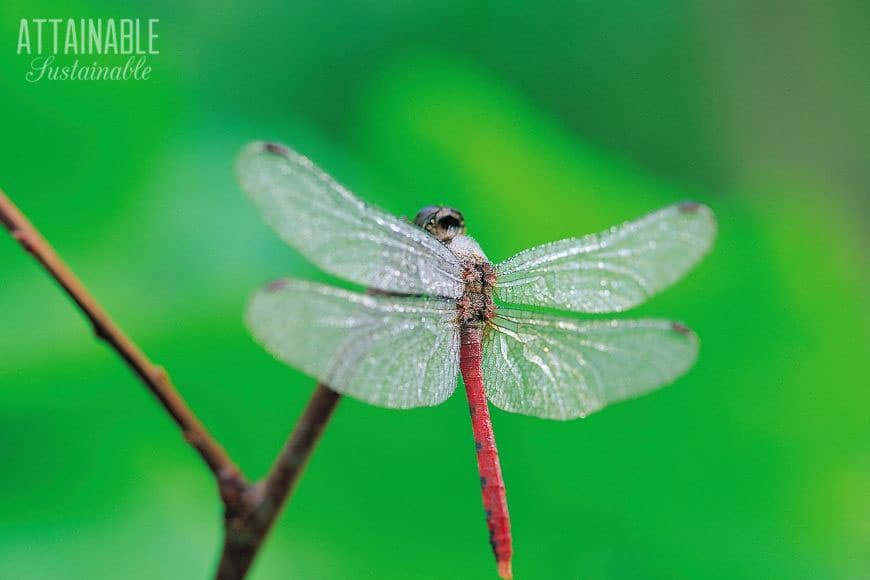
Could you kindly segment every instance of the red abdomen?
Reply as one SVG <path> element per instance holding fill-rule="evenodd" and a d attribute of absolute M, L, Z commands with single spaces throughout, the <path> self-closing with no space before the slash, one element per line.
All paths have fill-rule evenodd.
<path fill-rule="evenodd" d="M 497 561 L 499 573 L 502 578 L 512 578 L 511 563 L 512 550 L 509 517 L 503 480 L 493 431 L 487 405 L 482 376 L 481 330 L 477 328 L 464 328 L 461 335 L 460 367 L 470 408 L 484 506 L 491 544 Z"/>

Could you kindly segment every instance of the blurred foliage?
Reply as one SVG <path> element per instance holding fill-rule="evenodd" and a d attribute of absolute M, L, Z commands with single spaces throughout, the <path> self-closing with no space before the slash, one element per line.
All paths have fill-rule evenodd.
<path fill-rule="evenodd" d="M 126 330 L 171 373 L 189 403 L 251 476 L 263 474 L 313 388 L 311 379 L 274 361 L 250 340 L 240 322 L 247 295 L 276 276 L 323 277 L 262 225 L 234 182 L 232 160 L 245 141 L 279 139 L 307 154 L 369 201 L 405 216 L 432 202 L 462 207 L 472 232 L 494 261 L 539 242 L 598 230 L 687 197 L 711 204 L 721 222 L 715 253 L 684 281 L 637 312 L 679 318 L 694 327 L 704 342 L 697 367 L 672 387 L 581 421 L 557 423 L 494 412 L 513 517 L 518 578 L 862 578 L 870 572 L 870 450 L 866 235 L 869 83 L 866 4 L 842 0 L 821 4 L 677 2 L 485 3 L 472 7 L 460 2 L 350 3 L 127 3 L 124 15 L 161 18 L 161 42 L 152 81 L 138 83 L 23 82 L 27 61 L 10 50 L 20 17 L 115 15 L 118 7 L 98 0 L 11 2 L 0 5 L 0 128 L 0 184 L 44 232 Z M 0 236 L 0 450 L 3 454 L 0 513 L 0 570 L 9 578 L 205 578 L 212 572 L 220 539 L 220 508 L 211 479 L 169 421 L 111 352 L 95 342 L 84 322 L 41 271 L 7 238 Z M 460 396 L 437 408 L 396 413 L 345 400 L 254 571 L 253 578 L 482 578 L 495 576 L 478 494 L 466 406 Z"/>

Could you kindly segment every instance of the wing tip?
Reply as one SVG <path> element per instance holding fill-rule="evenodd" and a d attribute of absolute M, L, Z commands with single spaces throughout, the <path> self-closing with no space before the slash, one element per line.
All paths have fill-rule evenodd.
<path fill-rule="evenodd" d="M 281 290 L 285 288 L 289 283 L 288 279 L 284 278 L 280 279 L 273 280 L 267 283 L 265 290 L 269 292 L 273 292 Z"/>
<path fill-rule="evenodd" d="M 673 205 L 678 209 L 678 211 L 685 214 L 690 215 L 698 214 L 704 216 L 713 216 L 713 211 L 707 204 L 693 200 L 684 200 Z"/>
<path fill-rule="evenodd" d="M 671 322 L 671 328 L 672 330 L 681 334 L 685 336 L 689 336 L 695 333 L 687 326 L 680 322 Z"/>
<path fill-rule="evenodd" d="M 680 212 L 688 214 L 697 214 L 712 215 L 713 212 L 710 206 L 702 202 L 689 199 L 676 203 L 675 205 Z"/>
<path fill-rule="evenodd" d="M 240 158 L 245 159 L 245 158 L 267 153 L 291 159 L 294 155 L 294 151 L 289 147 L 281 143 L 275 141 L 255 140 L 246 144 L 242 149 L 240 154 Z"/>
<path fill-rule="evenodd" d="M 706 204 L 692 200 L 686 200 L 675 204 L 676 209 L 681 213 L 690 216 L 698 217 L 709 220 L 715 223 L 715 215 L 712 209 Z"/>
<path fill-rule="evenodd" d="M 243 151 L 247 152 L 258 153 L 267 152 L 280 155 L 290 155 L 292 150 L 288 146 L 276 141 L 254 140 L 249 142 L 243 147 Z"/>
<path fill-rule="evenodd" d="M 691 201 L 684 201 L 677 204 L 677 209 L 683 213 L 696 213 L 703 208 L 707 207 L 699 202 Z"/>
<path fill-rule="evenodd" d="M 284 156 L 289 156 L 291 152 L 289 148 L 281 143 L 275 142 L 268 142 L 262 141 L 257 143 L 261 148 L 264 151 L 274 154 Z"/>
<path fill-rule="evenodd" d="M 242 185 L 243 190 L 248 191 L 247 182 L 249 178 L 248 172 L 251 168 L 254 161 L 265 150 L 266 142 L 262 141 L 253 141 L 248 143 L 241 149 L 236 158 L 235 163 L 235 172 L 240 184 Z"/>
<path fill-rule="evenodd" d="M 706 254 L 711 249 L 718 234 L 718 222 L 715 214 L 712 209 L 706 204 L 690 200 L 686 200 L 675 205 L 679 213 L 683 214 L 687 220 L 695 220 L 697 224 L 705 224 L 708 231 L 704 235 L 704 242 L 701 255 Z"/>
<path fill-rule="evenodd" d="M 700 341 L 698 336 L 690 327 L 683 323 L 678 321 L 667 321 L 671 331 L 687 339 L 690 343 L 694 345 L 696 349 Z"/>
<path fill-rule="evenodd" d="M 310 160 L 282 143 L 262 140 L 256 140 L 247 143 L 241 150 L 235 160 L 235 173 L 238 181 L 242 188 L 255 202 L 264 195 L 260 190 L 267 187 L 264 183 L 264 171 L 272 164 L 296 166 L 300 166 L 306 170 L 322 173 Z M 288 172 L 286 168 L 282 167 L 280 172 Z"/>

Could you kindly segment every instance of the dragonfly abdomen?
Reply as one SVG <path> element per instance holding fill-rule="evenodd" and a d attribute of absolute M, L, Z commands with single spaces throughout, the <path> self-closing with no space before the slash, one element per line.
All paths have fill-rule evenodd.
<path fill-rule="evenodd" d="M 512 578 L 511 567 L 512 545 L 509 516 L 503 479 L 493 430 L 489 414 L 483 382 L 482 365 L 481 329 L 474 326 L 467 326 L 462 329 L 460 355 L 460 368 L 465 385 L 472 422 L 483 501 L 490 541 L 498 566 L 499 573 L 502 578 Z"/>

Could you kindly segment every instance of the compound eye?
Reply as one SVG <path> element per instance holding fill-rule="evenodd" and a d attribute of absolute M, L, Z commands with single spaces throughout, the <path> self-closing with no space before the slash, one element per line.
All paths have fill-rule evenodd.
<path fill-rule="evenodd" d="M 454 233 L 458 232 L 462 229 L 463 225 L 461 220 L 457 216 L 453 215 L 447 215 L 439 219 L 439 226 L 450 233 Z"/>
<path fill-rule="evenodd" d="M 422 227 L 435 226 L 437 215 L 441 208 L 438 206 L 429 206 L 420 210 L 413 221 L 417 226 Z"/>

